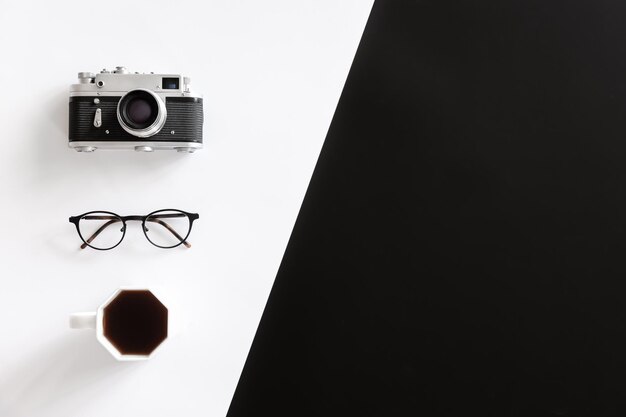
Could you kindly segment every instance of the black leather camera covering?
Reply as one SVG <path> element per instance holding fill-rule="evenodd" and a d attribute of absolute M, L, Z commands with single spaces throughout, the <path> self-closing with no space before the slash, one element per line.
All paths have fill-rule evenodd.
<path fill-rule="evenodd" d="M 69 141 L 117 141 L 124 140 L 135 141 L 139 140 L 177 142 L 193 142 L 202 143 L 203 109 L 203 102 L 201 98 L 185 97 L 166 97 L 167 120 L 160 132 L 148 138 L 139 138 L 128 133 L 120 125 L 117 118 L 117 105 L 121 97 L 105 96 L 72 96 L 69 102 Z M 101 108 L 102 127 L 96 128 L 93 123 L 96 108 Z M 99 98 L 99 104 L 94 103 L 95 98 Z M 173 129 L 174 135 L 170 134 Z"/>

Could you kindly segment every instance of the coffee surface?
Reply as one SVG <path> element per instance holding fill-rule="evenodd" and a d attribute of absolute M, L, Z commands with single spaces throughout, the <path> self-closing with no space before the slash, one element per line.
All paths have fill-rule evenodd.
<path fill-rule="evenodd" d="M 168 310 L 149 290 L 124 290 L 104 308 L 103 321 L 104 335 L 118 350 L 121 354 L 148 355 L 163 341 L 167 338 L 168 326 Z"/>

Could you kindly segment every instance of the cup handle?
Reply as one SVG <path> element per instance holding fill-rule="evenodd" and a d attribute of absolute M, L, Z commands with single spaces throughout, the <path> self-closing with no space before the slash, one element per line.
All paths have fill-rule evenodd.
<path fill-rule="evenodd" d="M 69 320 L 70 328 L 75 329 L 96 329 L 96 312 L 81 312 L 79 313 L 75 313 L 71 314 Z"/>

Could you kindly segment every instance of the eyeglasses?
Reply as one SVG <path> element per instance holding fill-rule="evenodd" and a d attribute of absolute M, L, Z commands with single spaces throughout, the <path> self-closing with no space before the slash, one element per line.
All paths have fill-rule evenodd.
<path fill-rule="evenodd" d="M 173 248 L 182 244 L 188 248 L 192 245 L 186 241 L 191 231 L 193 222 L 199 218 L 199 214 L 173 209 L 165 209 L 155 211 L 145 216 L 134 215 L 130 216 L 120 216 L 114 213 L 106 211 L 93 211 L 69 218 L 70 222 L 74 224 L 83 243 L 79 248 L 83 249 L 88 246 L 98 250 L 110 250 L 119 245 L 125 236 L 127 221 L 141 221 L 144 234 L 150 243 L 160 248 Z"/>

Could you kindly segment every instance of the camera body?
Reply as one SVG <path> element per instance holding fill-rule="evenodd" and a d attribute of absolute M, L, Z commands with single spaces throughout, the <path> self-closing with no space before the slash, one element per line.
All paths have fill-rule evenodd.
<path fill-rule="evenodd" d="M 148 152 L 156 150 L 174 150 L 191 153 L 202 148 L 203 104 L 202 97 L 192 92 L 190 86 L 190 79 L 177 74 L 131 73 L 122 66 L 113 71 L 104 70 L 97 74 L 82 71 L 78 75 L 79 82 L 70 86 L 69 109 L 69 147 L 81 152 L 92 152 L 98 149 L 126 149 Z"/>

